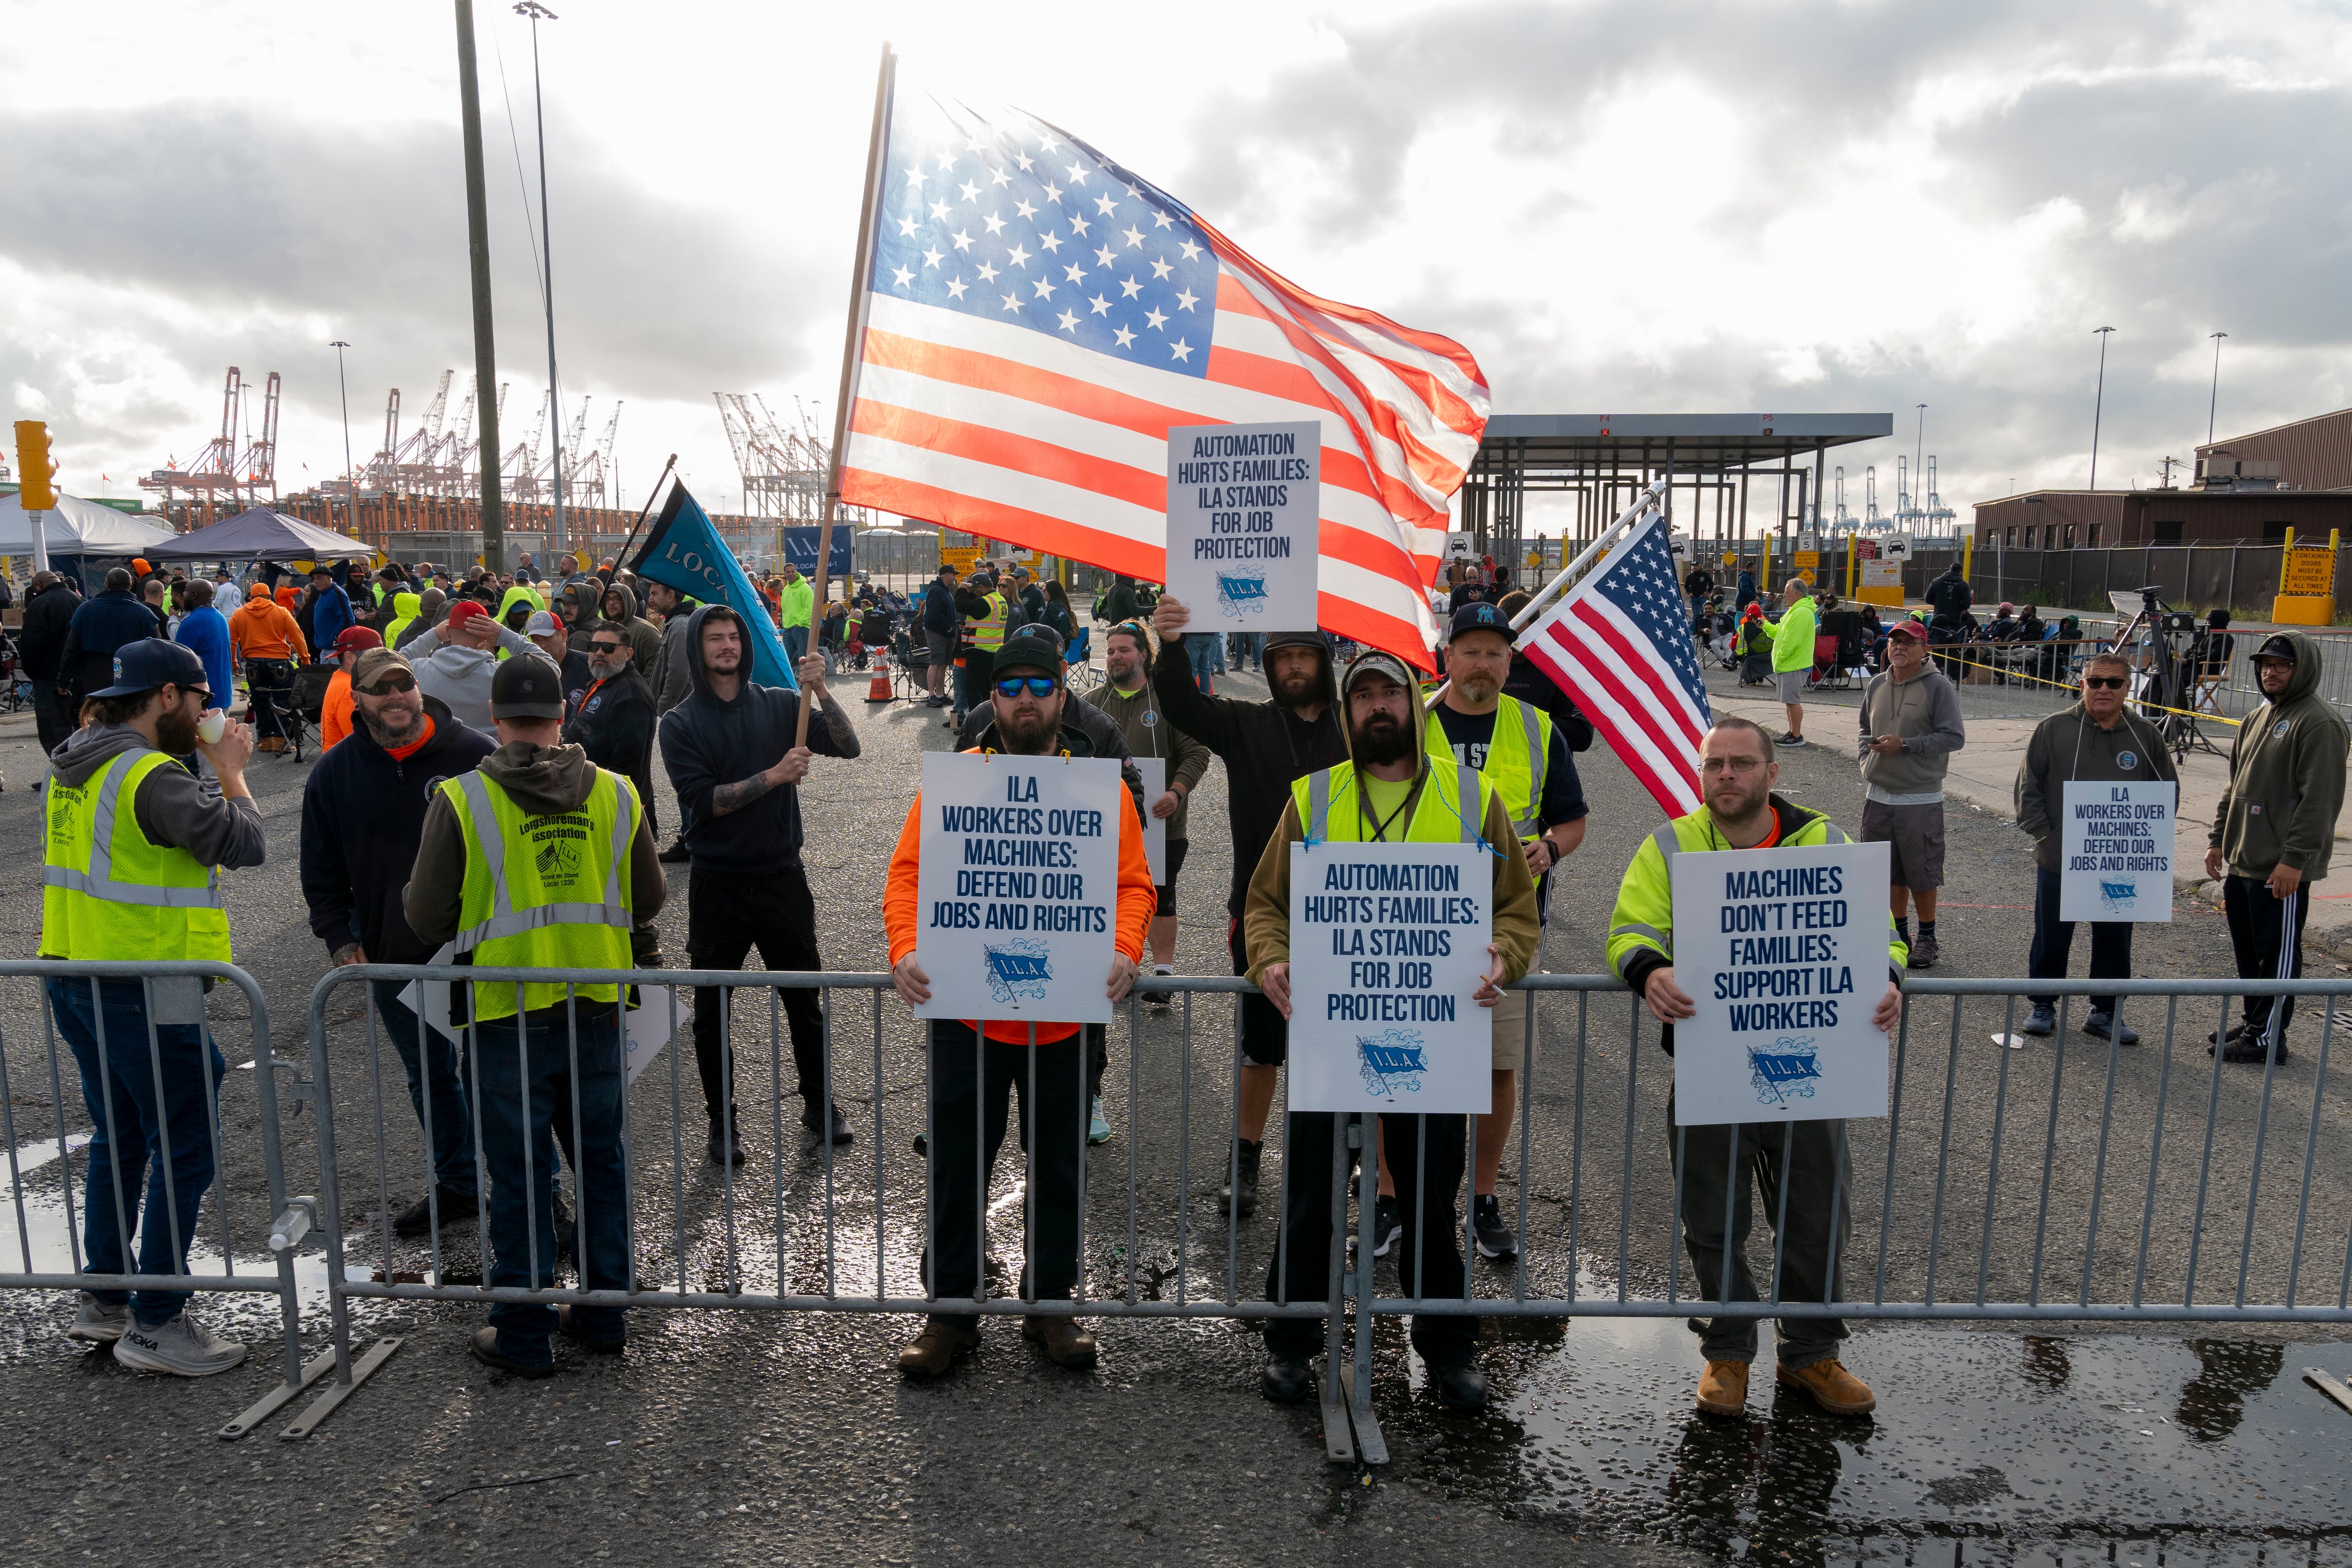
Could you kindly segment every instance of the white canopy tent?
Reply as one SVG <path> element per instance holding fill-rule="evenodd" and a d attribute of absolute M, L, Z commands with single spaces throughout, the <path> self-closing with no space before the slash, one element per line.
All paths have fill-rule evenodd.
<path fill-rule="evenodd" d="M 139 557 L 177 537 L 170 529 L 79 497 L 62 495 L 58 508 L 40 513 L 45 546 L 51 555 Z M 32 553 L 31 524 L 17 495 L 0 496 L 0 556 L 21 556 Z"/>

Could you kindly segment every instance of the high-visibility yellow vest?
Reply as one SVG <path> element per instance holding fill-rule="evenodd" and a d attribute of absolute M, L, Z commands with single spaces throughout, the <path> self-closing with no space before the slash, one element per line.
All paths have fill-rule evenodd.
<path fill-rule="evenodd" d="M 201 960 L 228 963 L 232 957 L 229 928 L 217 869 L 204 867 L 185 848 L 152 845 L 137 826 L 136 792 L 149 773 L 178 763 L 161 752 L 142 749 L 118 755 L 79 787 L 52 778 L 46 803 L 46 848 L 40 954 L 74 961 Z"/>
<path fill-rule="evenodd" d="M 1533 706 L 1504 694 L 1500 698 L 1482 773 L 1501 795 L 1515 828 L 1523 840 L 1532 837 L 1539 826 L 1538 813 L 1553 731 L 1550 717 Z M 1426 748 L 1433 756 L 1451 753 L 1452 746 L 1434 707 L 1428 713 Z"/>
<path fill-rule="evenodd" d="M 984 597 L 990 607 L 988 615 L 974 624 L 973 642 L 976 648 L 992 654 L 1001 648 L 1007 634 L 1008 608 L 1006 602 L 999 593 L 992 590 Z"/>
<path fill-rule="evenodd" d="M 438 785 L 456 809 L 467 852 L 457 953 L 474 964 L 488 966 L 557 969 L 625 969 L 631 966 L 632 900 L 629 850 L 640 808 L 633 785 L 621 776 L 599 768 L 586 802 L 572 811 L 536 815 L 525 813 L 502 786 L 473 771 Z M 473 1017 L 487 1020 L 515 1016 L 518 986 L 512 982 L 478 982 L 474 984 Z M 521 986 L 523 1011 L 562 1005 L 568 994 L 564 984 L 531 982 Z M 580 984 L 568 992 L 581 1002 L 617 1000 L 616 985 Z"/>
<path fill-rule="evenodd" d="M 1429 769 L 1404 833 L 1387 841 L 1479 843 L 1486 805 L 1495 795 L 1494 784 L 1466 764 L 1452 762 L 1450 752 L 1438 752 Z M 1307 842 L 1363 842 L 1365 824 L 1355 763 L 1342 763 L 1294 782 L 1292 788 L 1295 805 Z M 1464 800 L 1475 800 L 1475 807 L 1466 813 L 1461 808 Z"/>

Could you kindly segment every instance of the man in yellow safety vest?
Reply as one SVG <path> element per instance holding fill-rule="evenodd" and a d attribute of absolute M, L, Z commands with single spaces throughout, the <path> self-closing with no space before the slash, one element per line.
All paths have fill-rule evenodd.
<path fill-rule="evenodd" d="M 552 1204 L 553 1129 L 559 1115 L 572 1131 L 581 1289 L 621 1293 L 632 1286 L 624 1136 L 624 1012 L 618 986 L 565 981 L 560 972 L 632 968 L 632 930 L 659 911 L 667 889 L 653 834 L 630 781 L 589 763 L 582 748 L 561 742 L 564 705 L 557 668 L 536 651 L 509 658 L 494 673 L 489 701 L 499 746 L 473 771 L 441 782 L 425 817 L 416 863 L 402 900 L 409 927 L 426 942 L 454 942 L 459 963 L 551 971 L 547 980 L 479 980 L 468 986 L 482 1149 L 489 1175 L 493 1287 L 552 1288 L 558 1243 Z M 619 1305 L 568 1307 L 499 1302 L 471 1342 L 483 1363 L 530 1378 L 552 1373 L 551 1333 L 559 1331 L 602 1354 L 624 1349 L 624 1319 Z"/>
<path fill-rule="evenodd" d="M 75 962 L 232 961 L 231 941 L 219 869 L 260 867 L 266 856 L 261 817 L 242 776 L 256 746 L 247 727 L 226 723 L 216 740 L 202 740 L 199 722 L 215 702 L 202 658 L 188 647 L 151 637 L 124 645 L 112 658 L 113 682 L 90 695 L 81 727 L 50 753 L 54 782 L 45 799 L 45 859 L 40 957 Z M 128 1274 L 129 1226 L 141 1222 L 137 1274 L 185 1274 L 201 1199 L 215 1175 L 215 1107 L 226 1064 L 204 1028 L 200 982 L 192 978 L 109 981 L 56 977 L 46 987 L 58 1027 L 74 1054 L 94 1131 L 89 1146 L 83 1233 L 85 1265 L 92 1274 Z M 246 1346 L 220 1339 L 184 1314 L 188 1292 L 147 1289 L 87 1292 L 68 1338 L 113 1346 L 118 1363 L 191 1378 L 226 1371 L 245 1359 Z M 194 752 L 210 763 L 220 794 L 210 796 L 181 760 Z"/>
<path fill-rule="evenodd" d="M 1251 976 L 1286 1020 L 1291 1016 L 1289 900 L 1290 846 L 1302 841 L 1408 841 L 1482 844 L 1493 850 L 1488 976 L 1475 994 L 1480 1005 L 1494 1008 L 1532 962 L 1539 938 L 1532 879 L 1501 796 L 1489 780 L 1444 752 L 1430 756 L 1418 686 L 1400 658 L 1374 649 L 1357 656 L 1340 679 L 1341 705 L 1350 760 L 1298 780 L 1251 879 L 1243 917 Z M 1381 1123 L 1400 1136 L 1384 1140 L 1403 1205 L 1398 1267 L 1430 1299 L 1462 1298 L 1466 1279 L 1454 1196 L 1464 1172 L 1466 1127 L 1464 1116 L 1381 1115 Z M 1296 1301 L 1324 1297 L 1331 1227 L 1332 1115 L 1290 1114 L 1286 1129 L 1286 1241 L 1269 1269 L 1268 1298 Z M 1472 1363 L 1477 1320 L 1457 1313 L 1416 1315 L 1411 1332 L 1442 1404 L 1465 1411 L 1485 1407 L 1485 1381 Z M 1301 1401 L 1313 1388 L 1309 1361 L 1325 1332 L 1318 1320 L 1269 1319 L 1263 1394 L 1278 1404 Z"/>
<path fill-rule="evenodd" d="M 956 604 L 964 619 L 962 658 L 959 694 L 948 726 L 960 731 L 965 712 L 989 705 L 991 679 L 996 653 L 1002 648 L 1008 630 L 1009 608 L 992 572 L 983 566 L 975 572 L 966 587 L 956 592 Z"/>

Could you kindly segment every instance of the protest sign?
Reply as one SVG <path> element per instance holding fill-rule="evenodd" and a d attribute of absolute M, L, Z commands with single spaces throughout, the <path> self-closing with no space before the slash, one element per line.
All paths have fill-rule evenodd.
<path fill-rule="evenodd" d="M 2173 913 L 2172 864 L 2177 785 L 2169 780 L 2129 781 L 2069 781 L 2064 784 L 2061 826 L 2061 921 L 2170 922 Z"/>
<path fill-rule="evenodd" d="M 1169 429 L 1165 589 L 1190 610 L 1195 632 L 1315 630 L 1317 624 L 1319 542 L 1319 422 L 1176 426 Z"/>
<path fill-rule="evenodd" d="M 1671 860 L 1675 977 L 1698 1011 L 1675 1026 L 1675 1113 L 1680 1126 L 1881 1117 L 1888 1110 L 1889 1043 L 1871 1019 L 1888 985 L 1888 847 L 1881 843 L 1678 854 Z"/>
<path fill-rule="evenodd" d="M 1386 1110 L 1445 1114 L 1491 1111 L 1491 1012 L 1472 995 L 1489 965 L 1492 876 L 1487 851 L 1479 845 L 1422 843 L 1324 843 L 1290 848 L 1290 970 L 1293 1012 L 1289 1024 L 1289 1108 L 1304 1111 Z"/>
<path fill-rule="evenodd" d="M 635 1005 L 625 1014 L 625 1082 L 633 1085 L 674 1036 L 674 1021 L 691 1024 L 690 993 L 681 996 L 674 986 L 648 985 L 635 988 Z M 457 982 L 412 981 L 397 994 L 397 1000 L 434 1030 L 464 1049 L 466 1023 L 455 1016 L 459 1010 L 452 993 Z M 451 963 L 455 956 L 455 943 L 446 943 L 427 961 L 436 965 Z"/>
<path fill-rule="evenodd" d="M 929 982 L 931 1000 L 913 1009 L 918 1017 L 1080 1023 L 1110 1021 L 1114 1009 L 1105 992 L 1115 952 L 1119 814 L 1132 810 L 1117 763 L 1108 759 L 930 752 L 923 756 L 917 957 Z"/>
<path fill-rule="evenodd" d="M 1166 871 L 1168 820 L 1152 815 L 1150 807 L 1167 790 L 1167 758 L 1139 756 L 1132 759 L 1141 779 L 1141 796 L 1144 805 L 1143 825 L 1145 851 L 1153 884 L 1157 887 L 1166 885 Z"/>

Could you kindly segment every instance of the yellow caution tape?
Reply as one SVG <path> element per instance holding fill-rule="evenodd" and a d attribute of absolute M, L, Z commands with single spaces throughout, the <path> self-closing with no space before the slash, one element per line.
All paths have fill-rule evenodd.
<path fill-rule="evenodd" d="M 2014 670 L 1979 663 L 1951 654 L 1942 654 L 1931 647 L 1928 654 L 1931 658 L 1947 658 L 1970 668 L 1978 668 L 2001 675 L 2011 681 L 2026 681 L 2067 690 L 2077 690 L 2077 686 L 2023 674 Z M 2210 719 L 2235 727 L 2242 727 L 2243 721 L 2212 712 L 2182 709 L 2126 698 L 2142 709 L 2182 715 L 2200 720 Z"/>

